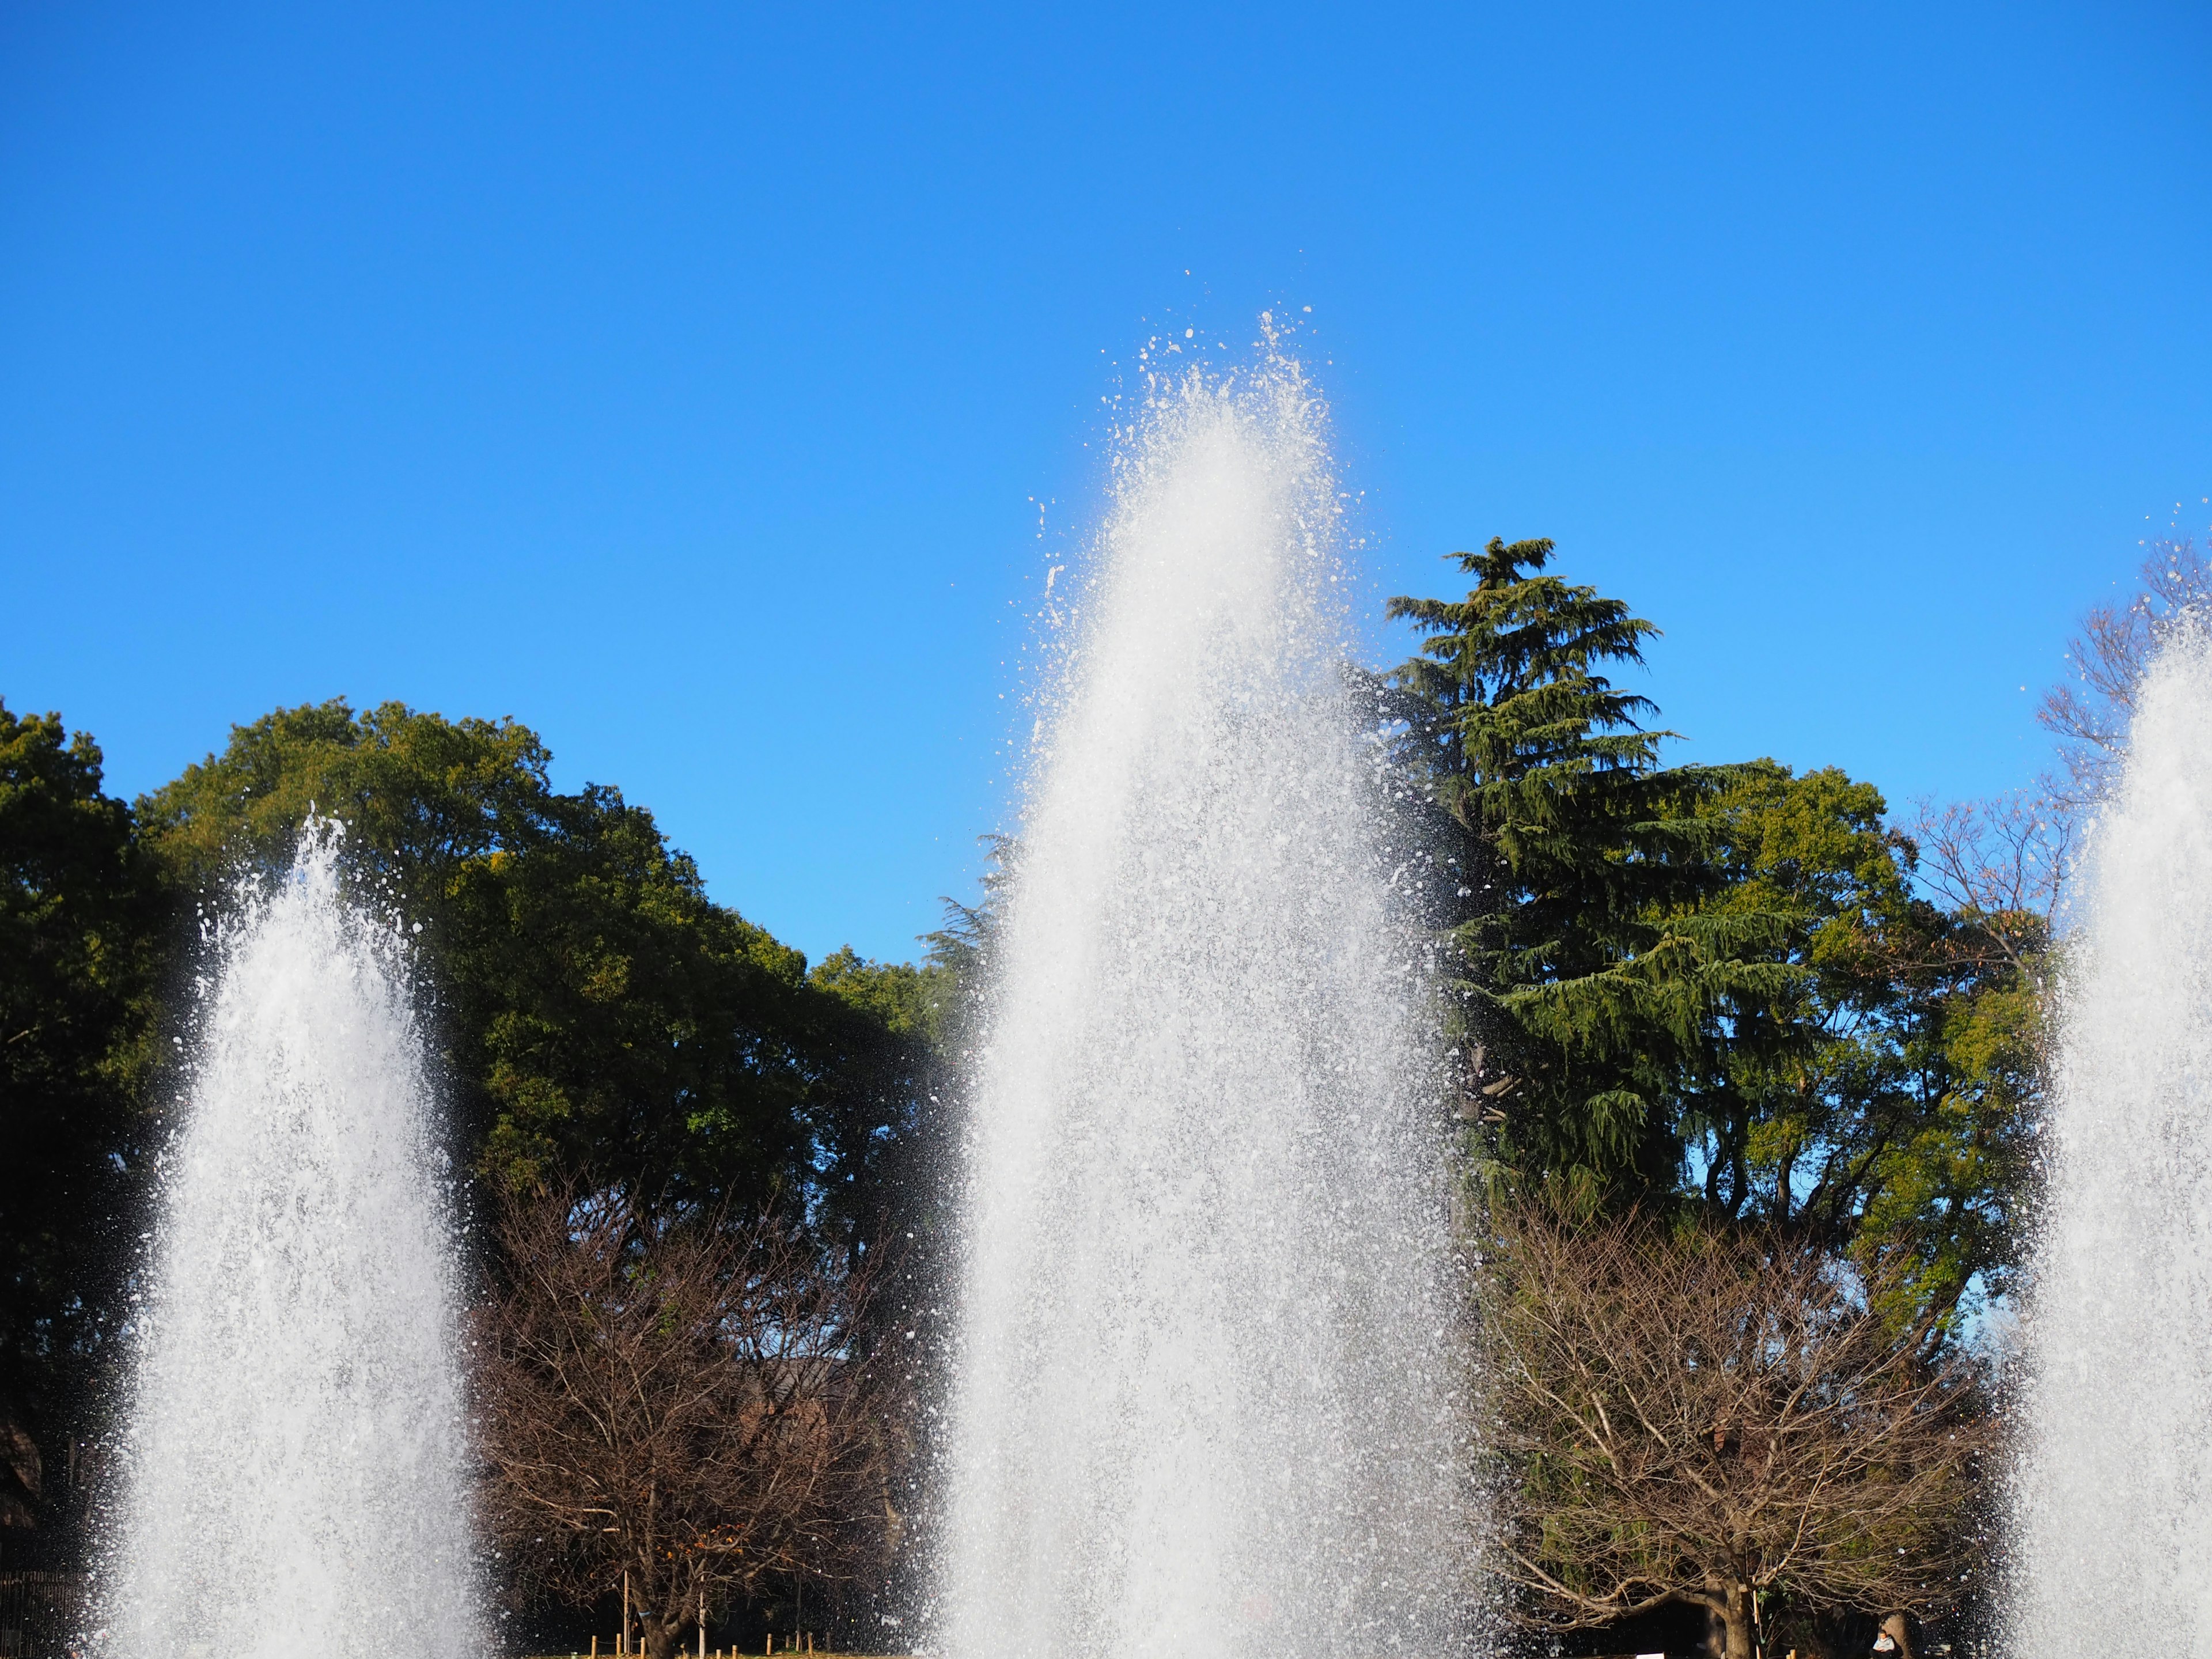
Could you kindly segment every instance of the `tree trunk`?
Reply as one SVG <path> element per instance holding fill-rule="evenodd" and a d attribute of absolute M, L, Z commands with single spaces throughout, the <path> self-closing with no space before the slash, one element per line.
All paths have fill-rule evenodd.
<path fill-rule="evenodd" d="M 672 1618 L 647 1615 L 641 1620 L 647 1659 L 674 1659 L 677 1649 L 677 1640 L 684 1623 L 680 1615 Z"/>
<path fill-rule="evenodd" d="M 1740 1583 L 1729 1585 L 1724 1593 L 1725 1601 L 1723 1614 L 1726 1635 L 1726 1659 L 1757 1659 L 1756 1630 L 1753 1607 L 1753 1594 L 1749 1585 Z"/>
<path fill-rule="evenodd" d="M 1906 1614 L 1901 1612 L 1890 1613 L 1882 1621 L 1881 1629 L 1890 1636 L 1896 1646 L 1899 1659 L 1916 1659 L 1915 1651 L 1911 1644 L 1909 1629 L 1910 1621 Z"/>

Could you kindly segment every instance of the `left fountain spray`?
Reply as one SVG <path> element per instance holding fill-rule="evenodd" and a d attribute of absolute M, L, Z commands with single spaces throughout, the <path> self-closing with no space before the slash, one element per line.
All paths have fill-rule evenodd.
<path fill-rule="evenodd" d="M 453 1234 L 403 936 L 346 900 L 340 877 L 341 831 L 311 824 L 288 873 L 242 897 L 217 940 L 200 1019 L 185 1122 L 165 1161 L 149 1287 L 141 1308 L 125 1495 L 98 1589 L 99 1651 L 115 1659 L 416 1658 L 477 1647 L 476 1561 L 466 1501 Z"/>

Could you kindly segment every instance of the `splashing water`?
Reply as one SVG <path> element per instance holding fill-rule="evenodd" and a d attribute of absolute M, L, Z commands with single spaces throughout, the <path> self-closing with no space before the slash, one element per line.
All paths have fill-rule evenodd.
<path fill-rule="evenodd" d="M 185 1125 L 165 1168 L 155 1273 L 143 1316 L 125 1508 L 100 1589 L 106 1650 L 121 1659 L 173 1659 L 210 1650 L 230 1659 L 402 1659 L 467 1650 L 477 1637 L 453 1310 L 453 1251 L 432 1147 L 420 1039 L 409 1010 L 404 952 L 393 932 L 347 905 L 338 889 L 337 830 L 311 825 L 288 878 L 246 902 L 220 941 L 217 985 L 204 1009 Z"/>
<path fill-rule="evenodd" d="M 1318 404 L 1294 365 L 1274 362 L 1253 375 L 1158 385 L 1123 445 L 1094 576 L 1039 744 L 974 1097 L 967 1269 L 939 1639 L 954 1655 L 1330 1654 L 1442 1650 L 1455 1598 L 1443 1258 L 1447 1237 L 1418 1018 L 1417 947 L 1397 916 L 1370 763 L 1358 744 L 1344 679 L 1337 501 Z"/>
<path fill-rule="evenodd" d="M 2212 1654 L 2212 1370 L 2204 1344 L 2212 1326 L 2212 650 L 2202 635 L 2181 635 L 2163 650 L 2142 685 L 2119 790 L 2096 828 L 2082 885 L 2087 905 L 2068 974 L 2050 1139 L 2054 1156 L 2029 1334 L 2033 1369 L 2015 1495 L 2014 1619 L 2017 1651 L 2031 1659 L 2087 1652 Z"/>

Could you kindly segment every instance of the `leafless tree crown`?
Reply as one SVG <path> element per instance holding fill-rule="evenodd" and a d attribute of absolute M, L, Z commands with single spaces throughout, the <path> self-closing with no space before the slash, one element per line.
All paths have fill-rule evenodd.
<path fill-rule="evenodd" d="M 2087 613 L 2067 653 L 2074 676 L 2047 692 L 2038 711 L 2039 720 L 2057 739 L 2062 768 L 2046 781 L 2045 792 L 2055 802 L 2078 810 L 2102 798 L 2118 766 L 2143 674 L 2160 642 L 2175 626 L 2203 625 L 2212 595 L 2212 569 L 2193 537 L 2180 532 L 2178 522 L 2172 532 L 2148 542 L 2137 592 L 2123 605 L 2097 607 Z"/>
<path fill-rule="evenodd" d="M 2042 792 L 2022 792 L 1982 800 L 1938 805 L 1923 800 L 1905 828 L 1915 857 L 1914 872 L 1936 899 L 1972 926 L 1953 945 L 1987 962 L 2009 966 L 2041 989 L 2049 946 L 2079 826 L 2076 814 Z"/>
<path fill-rule="evenodd" d="M 772 1579 L 848 1580 L 872 1570 L 899 1533 L 889 1475 L 899 1455 L 896 1368 L 869 1357 L 858 1343 L 871 1291 L 869 1273 L 827 1256 L 782 1217 L 739 1224 L 706 1215 L 672 1219 L 647 1213 L 622 1192 L 522 1196 L 507 1201 L 497 1223 L 507 1283 L 479 1309 L 477 1326 L 483 1510 L 487 1529 L 526 1583 L 584 1605 L 629 1582 L 654 1659 L 665 1659 L 702 1602 L 719 1607 Z"/>
<path fill-rule="evenodd" d="M 2123 605 L 2099 606 L 2087 613 L 2066 653 L 2073 675 L 2046 692 L 2036 713 L 2039 722 L 2055 738 L 2057 764 L 2033 789 L 1990 799 L 1938 805 L 1923 801 L 1905 828 L 1917 849 L 1917 873 L 1937 899 L 1978 924 L 1974 936 L 2043 989 L 2046 947 L 2084 814 L 2102 799 L 2116 778 L 2142 678 L 2160 644 L 2177 629 L 2212 625 L 2212 567 L 2194 538 L 2179 532 L 2149 541 L 2136 592 Z"/>
<path fill-rule="evenodd" d="M 1501 1467 L 1490 1566 L 1512 1586 L 1517 1618 L 1551 1629 L 1595 1626 L 1672 1601 L 1705 1606 L 1730 1626 L 1730 1659 L 1748 1639 L 1755 1594 L 1779 1589 L 1804 1607 L 1923 1612 L 1952 1600 L 1976 1557 L 1966 1522 L 1991 1435 L 1974 1370 L 1921 1327 L 1898 1332 L 1875 1309 L 1882 1300 L 1830 1255 L 1772 1234 L 1667 1230 L 1639 1218 L 1582 1227 L 1528 1213 L 1506 1226 L 1485 1282 L 1483 1385 Z"/>

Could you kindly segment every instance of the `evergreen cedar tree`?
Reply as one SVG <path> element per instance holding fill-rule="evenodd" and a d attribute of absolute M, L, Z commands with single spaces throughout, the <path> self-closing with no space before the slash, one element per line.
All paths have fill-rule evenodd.
<path fill-rule="evenodd" d="M 1420 654 L 1372 684 L 1389 752 L 1437 854 L 1449 1030 L 1475 1178 L 1492 1199 L 1536 1196 L 1583 1212 L 1687 1202 L 1719 1219 L 1778 1224 L 1832 1248 L 1908 1256 L 1897 1310 L 1954 1308 L 1976 1281 L 1997 1291 L 2011 1266 L 2037 1072 L 2034 988 L 1983 917 L 1940 912 L 1912 891 L 1913 844 L 1885 827 L 1881 796 L 1832 768 L 1799 775 L 1769 760 L 1723 766 L 1664 766 L 1652 703 L 1613 683 L 1657 630 L 1620 602 L 1547 573 L 1552 542 L 1492 540 L 1482 551 L 1452 556 L 1475 584 L 1462 601 L 1396 598 L 1389 611 L 1423 636 Z"/>
<path fill-rule="evenodd" d="M 1396 753 L 1436 806 L 1445 848 L 1445 928 L 1463 1001 L 1466 1080 L 1500 1168 L 1538 1182 L 1567 1178 L 1603 1193 L 1672 1185 L 1688 1096 L 1717 1069 L 1716 1024 L 1729 997 L 1777 993 L 1781 978 L 1744 951 L 1772 937 L 1769 919 L 1756 911 L 1723 919 L 1699 908 L 1719 888 L 1718 820 L 1702 809 L 1737 775 L 1732 770 L 1659 764 L 1663 732 L 1641 727 L 1650 701 L 1616 688 L 1599 669 L 1642 662 L 1642 641 L 1657 630 L 1618 602 L 1543 573 L 1553 544 L 1492 540 L 1482 552 L 1455 556 L 1477 584 L 1462 602 L 1398 597 L 1389 611 L 1425 636 L 1421 654 L 1391 674 L 1389 712 L 1403 721 Z"/>

